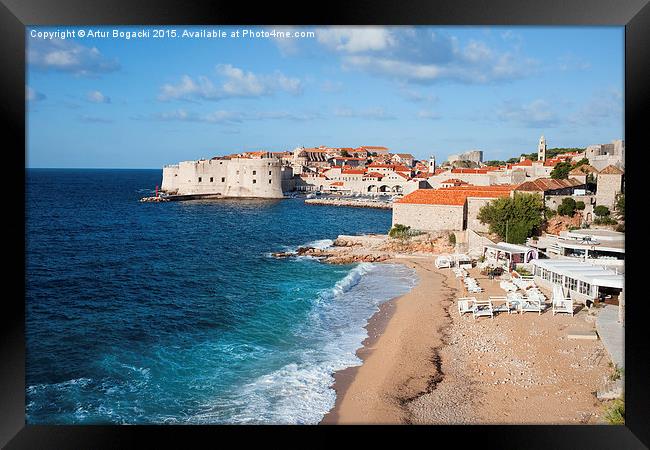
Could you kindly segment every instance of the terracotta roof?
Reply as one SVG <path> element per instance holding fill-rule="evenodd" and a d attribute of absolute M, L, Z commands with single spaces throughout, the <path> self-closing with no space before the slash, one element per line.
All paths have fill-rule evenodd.
<path fill-rule="evenodd" d="M 464 168 L 455 168 L 451 170 L 451 173 L 455 173 L 476 174 L 484 174 L 491 170 L 487 168 L 474 169 Z"/>
<path fill-rule="evenodd" d="M 613 165 L 609 165 L 600 171 L 599 174 L 623 174 L 624 172 L 617 167 Z"/>
<path fill-rule="evenodd" d="M 458 179 L 451 178 L 441 182 L 445 184 L 452 183 L 460 185 L 465 184 L 467 185 L 468 183 L 462 180 Z"/>
<path fill-rule="evenodd" d="M 398 156 L 402 158 L 408 158 L 413 159 L 413 155 L 406 153 L 397 153 L 393 155 L 396 156 Z"/>
<path fill-rule="evenodd" d="M 517 163 L 512 164 L 513 167 L 518 166 L 532 166 L 533 162 L 533 161 L 529 159 L 525 159 L 524 161 L 521 161 Z"/>
<path fill-rule="evenodd" d="M 433 189 L 419 189 L 407 195 L 395 203 L 439 205 L 460 206 L 464 205 L 468 197 L 496 198 L 503 197 L 508 197 L 513 189 L 512 185 L 503 185 L 499 186 L 473 186 Z"/>
<path fill-rule="evenodd" d="M 370 172 L 366 174 L 365 173 L 365 177 L 372 177 L 383 178 L 384 175 L 377 172 Z"/>
<path fill-rule="evenodd" d="M 341 181 L 338 181 L 331 183 L 330 186 L 342 186 L 345 184 Z"/>
<path fill-rule="evenodd" d="M 540 192 L 578 186 L 584 184 L 580 181 L 572 178 L 559 180 L 558 179 L 544 178 L 540 178 L 535 180 L 525 182 L 517 186 L 515 190 L 519 191 Z"/>
<path fill-rule="evenodd" d="M 343 169 L 342 172 L 344 174 L 359 174 L 363 175 L 365 172 L 365 170 L 363 169 Z"/>
<path fill-rule="evenodd" d="M 583 175 L 589 173 L 598 173 L 598 170 L 596 169 L 592 166 L 588 164 L 584 164 L 573 169 L 569 172 L 569 175 Z"/>

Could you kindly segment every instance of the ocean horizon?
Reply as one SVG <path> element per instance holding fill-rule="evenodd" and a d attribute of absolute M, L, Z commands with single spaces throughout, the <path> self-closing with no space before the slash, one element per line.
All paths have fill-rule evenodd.
<path fill-rule="evenodd" d="M 83 169 L 27 168 L 26 173 L 26 423 L 31 424 L 259 423 L 316 424 L 334 406 L 333 373 L 361 363 L 355 353 L 367 335 L 364 325 L 383 302 L 408 292 L 416 283 L 415 271 L 399 264 L 372 264 L 328 265 L 310 257 L 272 258 L 271 252 L 293 250 L 302 245 L 326 247 L 340 234 L 387 233 L 391 223 L 390 210 L 305 205 L 300 198 L 275 200 L 244 199 L 155 203 L 138 203 L 139 198 L 152 194 L 163 173 L 158 169 Z"/>

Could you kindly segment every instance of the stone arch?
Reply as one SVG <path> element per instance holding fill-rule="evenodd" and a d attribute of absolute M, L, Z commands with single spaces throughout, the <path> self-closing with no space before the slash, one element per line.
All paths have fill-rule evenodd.
<path fill-rule="evenodd" d="M 396 185 L 391 188 L 391 192 L 396 193 L 402 193 L 403 191 L 403 189 L 401 185 Z"/>
<path fill-rule="evenodd" d="M 376 190 L 376 186 L 374 185 L 369 185 L 367 189 L 367 192 L 374 192 Z"/>
<path fill-rule="evenodd" d="M 390 187 L 386 185 L 381 185 L 379 188 L 379 192 L 388 192 L 390 191 Z"/>

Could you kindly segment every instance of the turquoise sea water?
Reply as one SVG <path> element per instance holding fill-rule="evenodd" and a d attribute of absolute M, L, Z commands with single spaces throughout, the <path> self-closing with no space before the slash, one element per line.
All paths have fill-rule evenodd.
<path fill-rule="evenodd" d="M 401 265 L 362 264 L 339 266 L 323 264 L 311 258 L 274 259 L 268 253 L 308 245 L 326 246 L 339 234 L 385 233 L 390 226 L 390 210 L 305 206 L 302 199 L 137 203 L 160 182 L 160 170 L 55 170 L 31 169 L 27 171 L 26 314 L 27 362 L 26 419 L 29 424 L 164 423 L 317 423 L 334 404 L 333 377 L 334 371 L 361 363 L 354 354 L 367 334 L 363 327 L 382 302 L 406 292 L 416 283 L 415 272 Z"/>

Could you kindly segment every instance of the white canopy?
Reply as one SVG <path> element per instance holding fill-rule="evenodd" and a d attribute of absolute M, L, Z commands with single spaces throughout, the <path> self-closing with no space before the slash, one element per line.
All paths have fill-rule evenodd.
<path fill-rule="evenodd" d="M 624 288 L 624 275 L 618 273 L 610 269 L 579 260 L 573 261 L 553 259 L 545 259 L 541 260 L 537 259 L 532 261 L 533 265 L 561 275 L 579 280 L 592 285 L 622 289 Z"/>

